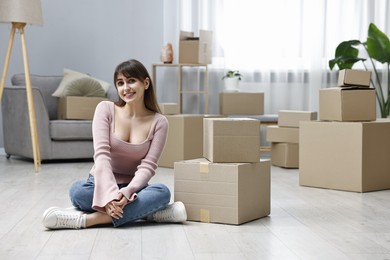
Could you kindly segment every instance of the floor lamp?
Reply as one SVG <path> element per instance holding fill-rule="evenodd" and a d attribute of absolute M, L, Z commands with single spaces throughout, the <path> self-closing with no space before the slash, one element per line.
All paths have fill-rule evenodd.
<path fill-rule="evenodd" d="M 34 161 L 35 171 L 38 172 L 41 163 L 37 128 L 34 101 L 32 93 L 32 87 L 29 68 L 25 38 L 24 33 L 24 29 L 27 24 L 33 24 L 42 25 L 43 21 L 42 17 L 41 4 L 40 0 L 0 0 L 0 22 L 11 23 L 12 27 L 9 39 L 7 51 L 2 75 L 0 83 L 0 100 L 1 102 L 5 83 L 5 79 L 7 74 L 14 38 L 16 31 L 19 31 L 21 40 L 26 86 L 29 119 Z"/>

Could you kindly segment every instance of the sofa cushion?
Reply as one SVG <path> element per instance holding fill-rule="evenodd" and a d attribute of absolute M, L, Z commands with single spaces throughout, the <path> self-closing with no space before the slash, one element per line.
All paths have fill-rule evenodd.
<path fill-rule="evenodd" d="M 30 77 L 33 88 L 38 88 L 42 94 L 45 105 L 49 114 L 49 119 L 52 120 L 57 119 L 57 106 L 58 100 L 56 97 L 52 97 L 52 93 L 56 90 L 62 80 L 63 76 L 44 76 L 40 75 L 30 74 Z M 25 86 L 25 73 L 20 73 L 12 76 L 11 81 L 12 85 L 17 86 Z"/>
<path fill-rule="evenodd" d="M 64 69 L 64 74 L 63 78 L 58 87 L 54 92 L 52 95 L 55 97 L 62 97 L 66 95 L 67 88 L 71 85 L 68 85 L 73 81 L 77 79 L 84 78 L 91 78 L 99 82 L 99 83 L 104 90 L 104 93 L 106 93 L 110 87 L 111 86 L 110 84 L 106 82 L 92 77 L 86 74 L 82 73 L 69 69 Z"/>
<path fill-rule="evenodd" d="M 75 96 L 94 97 L 106 97 L 106 96 L 105 92 L 100 83 L 96 80 L 92 78 L 80 78 L 74 80 L 70 82 L 64 94 L 66 96 Z"/>
<path fill-rule="evenodd" d="M 92 140 L 92 120 L 51 120 L 50 123 L 50 134 L 52 140 L 59 140 L 63 141 L 68 140 Z"/>

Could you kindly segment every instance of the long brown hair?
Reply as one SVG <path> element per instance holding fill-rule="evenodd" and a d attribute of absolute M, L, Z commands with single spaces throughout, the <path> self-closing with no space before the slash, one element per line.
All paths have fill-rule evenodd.
<path fill-rule="evenodd" d="M 144 103 L 146 108 L 154 112 L 161 113 L 157 100 L 152 80 L 147 70 L 143 64 L 137 60 L 133 59 L 119 63 L 116 68 L 114 74 L 114 85 L 117 90 L 116 82 L 118 75 L 121 74 L 127 78 L 133 77 L 141 81 L 143 81 L 148 78 L 149 80 L 149 87 L 145 90 L 144 99 Z M 123 100 L 119 98 L 115 103 L 117 105 L 122 107 L 126 104 Z"/>

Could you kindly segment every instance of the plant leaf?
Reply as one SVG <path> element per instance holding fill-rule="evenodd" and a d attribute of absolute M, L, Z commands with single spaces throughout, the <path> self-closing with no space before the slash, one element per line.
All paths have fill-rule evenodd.
<path fill-rule="evenodd" d="M 331 60 L 329 60 L 329 66 L 331 70 L 333 69 L 336 64 L 340 70 L 343 69 L 350 69 L 356 62 L 360 61 L 364 61 L 366 59 L 358 58 L 359 51 L 355 46 L 363 44 L 358 40 L 350 40 L 348 41 L 344 41 L 339 44 L 336 49 L 335 54 L 335 58 Z"/>
<path fill-rule="evenodd" d="M 372 22 L 369 26 L 368 32 L 367 43 L 367 51 L 370 57 L 382 63 L 386 63 L 385 62 L 389 63 L 390 61 L 390 41 L 386 34 L 385 34 L 376 27 Z"/>

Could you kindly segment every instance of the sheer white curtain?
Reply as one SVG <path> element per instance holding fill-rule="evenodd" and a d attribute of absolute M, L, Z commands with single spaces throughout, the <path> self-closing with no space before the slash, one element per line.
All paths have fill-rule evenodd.
<path fill-rule="evenodd" d="M 174 49 L 178 50 L 179 30 L 199 32 L 199 29 L 213 30 L 213 62 L 210 66 L 210 100 L 218 101 L 218 92 L 222 90 L 223 83 L 221 78 L 226 70 L 230 69 L 239 70 L 244 76 L 239 88 L 243 91 L 264 91 L 266 99 L 265 112 L 275 114 L 282 109 L 309 110 L 318 111 L 318 93 L 320 88 L 330 86 L 336 82 L 337 72 L 329 72 L 328 65 L 328 60 L 333 58 L 336 46 L 342 41 L 353 39 L 365 41 L 369 23 L 374 23 L 388 35 L 390 27 L 389 15 L 390 11 L 390 5 L 387 0 L 258 0 L 216 0 L 212 1 L 202 0 L 164 0 L 164 40 L 174 44 Z M 210 113 L 218 113 L 218 102 L 210 102 Z"/>

